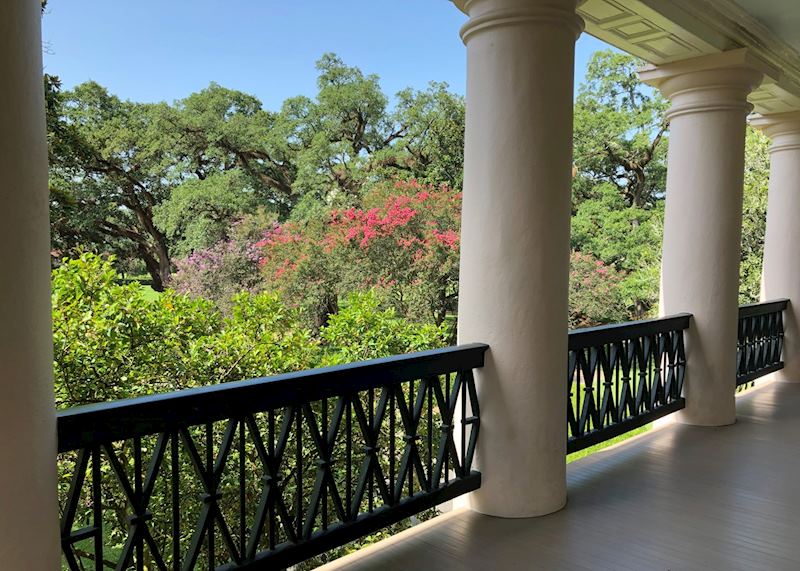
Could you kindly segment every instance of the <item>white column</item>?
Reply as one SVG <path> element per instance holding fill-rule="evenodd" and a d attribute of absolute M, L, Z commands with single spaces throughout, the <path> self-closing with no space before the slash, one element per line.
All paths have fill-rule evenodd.
<path fill-rule="evenodd" d="M 482 418 L 476 465 L 483 475 L 482 487 L 471 498 L 472 507 L 479 512 L 504 517 L 527 517 L 547 514 L 562 508 L 566 501 L 565 468 L 567 385 L 567 337 L 574 44 L 583 24 L 575 12 L 576 0 L 474 0 L 464 3 L 470 19 L 460 32 L 467 47 L 467 104 L 459 314 L 459 342 L 487 342 L 490 346 L 485 367 L 476 374 Z"/>
<path fill-rule="evenodd" d="M 687 368 L 685 388 L 686 408 L 678 416 L 679 421 L 689 424 L 719 426 L 735 423 L 735 371 L 745 131 L 746 117 L 751 108 L 746 97 L 761 81 L 766 65 L 750 56 L 746 50 L 736 50 L 647 69 L 640 72 L 644 81 L 659 88 L 671 101 L 665 220 L 664 227 L 660 311 L 662 315 L 687 312 L 694 315 L 686 340 Z"/>
<path fill-rule="evenodd" d="M 47 158 L 41 53 L 40 4 L 38 0 L 0 1 L 0 203 L 0 390 L 0 568 L 12 570 L 50 571 L 59 568 L 58 513 L 56 491 L 56 442 L 52 369 L 52 334 L 51 330 Z"/>
<path fill-rule="evenodd" d="M 797 253 L 797 247 L 800 242 L 800 111 L 758 117 L 750 122 L 763 131 L 773 140 L 770 149 L 770 174 L 762 285 L 762 301 L 788 297 L 790 301 L 788 311 L 784 312 L 785 342 L 784 349 L 784 369 L 776 373 L 776 378 L 793 381 L 800 381 L 800 258 Z"/>

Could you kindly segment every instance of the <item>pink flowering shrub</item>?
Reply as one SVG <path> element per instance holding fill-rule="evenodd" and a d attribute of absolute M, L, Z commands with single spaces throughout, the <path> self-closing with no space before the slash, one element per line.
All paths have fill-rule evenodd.
<path fill-rule="evenodd" d="M 373 290 L 385 307 L 393 309 L 397 315 L 419 323 L 443 324 L 448 315 L 454 316 L 457 308 L 460 235 L 461 194 L 444 185 L 435 186 L 411 180 L 379 185 L 364 197 L 360 208 L 338 209 L 305 221 L 277 222 L 267 219 L 245 221 L 246 229 L 232 232 L 234 238 L 176 261 L 177 270 L 170 285 L 180 292 L 213 299 L 226 311 L 233 295 L 241 291 L 256 292 L 264 290 L 280 293 L 285 302 L 302 309 L 313 332 L 318 332 L 339 309 L 339 303 L 355 292 Z M 569 326 L 576 328 L 630 319 L 620 285 L 626 274 L 588 254 L 573 252 L 571 256 Z"/>
<path fill-rule="evenodd" d="M 338 299 L 351 292 L 374 288 L 397 313 L 419 321 L 441 324 L 456 307 L 457 291 L 461 195 L 445 185 L 437 187 L 412 180 L 379 186 L 364 198 L 362 207 L 331 211 L 325 219 L 277 224 L 265 232 L 256 245 L 262 253 L 259 263 L 267 287 L 283 291 L 285 299 L 304 299 L 318 327 L 338 308 Z"/>
<path fill-rule="evenodd" d="M 195 251 L 186 257 L 173 261 L 176 269 L 168 285 L 178 292 L 197 298 L 212 299 L 226 314 L 230 310 L 233 296 L 242 292 L 256 293 L 263 289 L 258 263 L 260 256 L 260 249 L 254 245 L 251 237 L 246 233 L 234 231 L 232 239 L 219 242 L 209 248 Z"/>
<path fill-rule="evenodd" d="M 625 304 L 620 284 L 626 275 L 589 254 L 573 251 L 570 258 L 569 301 L 569 323 L 571 329 L 630 320 L 629 311 Z"/>

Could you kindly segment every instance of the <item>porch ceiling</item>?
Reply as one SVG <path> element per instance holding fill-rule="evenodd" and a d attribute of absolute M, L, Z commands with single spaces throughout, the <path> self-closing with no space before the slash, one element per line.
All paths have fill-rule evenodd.
<path fill-rule="evenodd" d="M 754 91 L 749 98 L 757 113 L 766 114 L 800 110 L 800 2 L 796 0 L 578 0 L 578 13 L 584 18 L 587 33 L 653 64 L 661 64 L 746 47 L 757 57 L 780 72 L 766 78 L 760 88 Z M 452 0 L 460 9 L 464 10 L 468 0 Z"/>
<path fill-rule="evenodd" d="M 495 518 L 459 509 L 322 568 L 326 571 L 345 569 L 354 571 L 422 569 L 463 570 L 477 569 L 618 570 L 664 569 L 707 570 L 714 569 L 739 570 L 762 569 L 794 571 L 800 568 L 800 547 L 796 535 L 800 524 L 800 496 L 796 491 L 800 462 L 800 413 L 800 383 L 776 382 L 742 395 L 737 401 L 738 423 L 717 429 L 675 424 L 568 465 L 569 504 L 564 510 L 544 517 L 519 520 Z"/>
<path fill-rule="evenodd" d="M 795 0 L 736 0 L 739 5 L 762 22 L 774 33 L 795 50 L 800 52 L 800 4 Z"/>
<path fill-rule="evenodd" d="M 585 21 L 587 32 L 623 50 L 633 54 L 653 64 L 661 64 L 744 47 L 780 72 L 766 78 L 762 86 L 751 94 L 750 99 L 758 113 L 766 114 L 800 109 L 800 2 L 792 0 L 585 0 L 578 10 Z"/>

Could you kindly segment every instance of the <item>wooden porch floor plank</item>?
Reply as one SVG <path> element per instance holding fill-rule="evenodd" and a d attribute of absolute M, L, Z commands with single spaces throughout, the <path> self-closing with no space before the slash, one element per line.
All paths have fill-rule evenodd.
<path fill-rule="evenodd" d="M 356 571 L 402 569 L 415 571 L 492 569 L 593 570 L 797 571 L 800 567 L 800 383 L 773 383 L 753 391 L 737 399 L 739 419 L 735 426 L 708 428 L 674 425 L 639 437 L 632 441 L 575 462 L 568 467 L 569 502 L 566 509 L 543 518 L 512 520 L 489 517 L 466 510 L 454 512 L 416 527 L 386 541 L 326 566 L 324 570 L 349 569 Z"/>
<path fill-rule="evenodd" d="M 494 518 L 463 510 L 442 516 L 325 567 L 324 571 L 411 570 L 598 570 L 797 571 L 800 567 L 800 383 L 773 383 L 746 394 L 737 399 L 739 421 L 731 427 L 709 428 L 675 425 L 638 437 L 632 441 L 575 462 L 568 467 L 569 504 L 565 510 L 542 518 L 513 520 Z"/>

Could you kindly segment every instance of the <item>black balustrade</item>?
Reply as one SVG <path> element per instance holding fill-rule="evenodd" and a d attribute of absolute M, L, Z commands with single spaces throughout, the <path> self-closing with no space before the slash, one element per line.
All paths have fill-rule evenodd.
<path fill-rule="evenodd" d="M 788 302 L 787 298 L 763 303 L 744 305 L 739 308 L 737 356 L 737 371 L 736 386 L 744 385 L 758 378 L 783 368 L 782 356 L 784 336 L 783 311 L 787 308 Z"/>
<path fill-rule="evenodd" d="M 480 487 L 481 475 L 472 468 L 480 422 L 473 369 L 483 366 L 487 345 L 475 344 L 70 409 L 58 414 L 62 549 L 70 570 L 83 570 L 87 562 L 97 569 L 218 569 L 283 568 L 335 548 Z M 569 333 L 568 370 L 567 453 L 576 452 L 635 429 L 686 406 L 682 393 L 686 367 L 683 332 L 690 326 L 691 314 L 576 330 Z M 788 299 L 743 306 L 739 308 L 737 387 L 783 367 L 783 315 Z"/>
<path fill-rule="evenodd" d="M 689 326 L 691 317 L 688 313 L 670 317 L 575 330 L 569 333 L 568 380 L 568 434 L 567 453 L 575 452 L 615 437 L 651 422 L 656 419 L 685 407 L 685 400 L 681 397 L 686 365 L 683 333 Z"/>
<path fill-rule="evenodd" d="M 58 416 L 62 549 L 68 569 L 212 569 L 283 568 L 364 536 L 479 487 L 482 475 L 471 468 L 480 422 L 473 368 L 482 367 L 486 345 L 474 344 L 359 363 L 63 410 Z"/>

